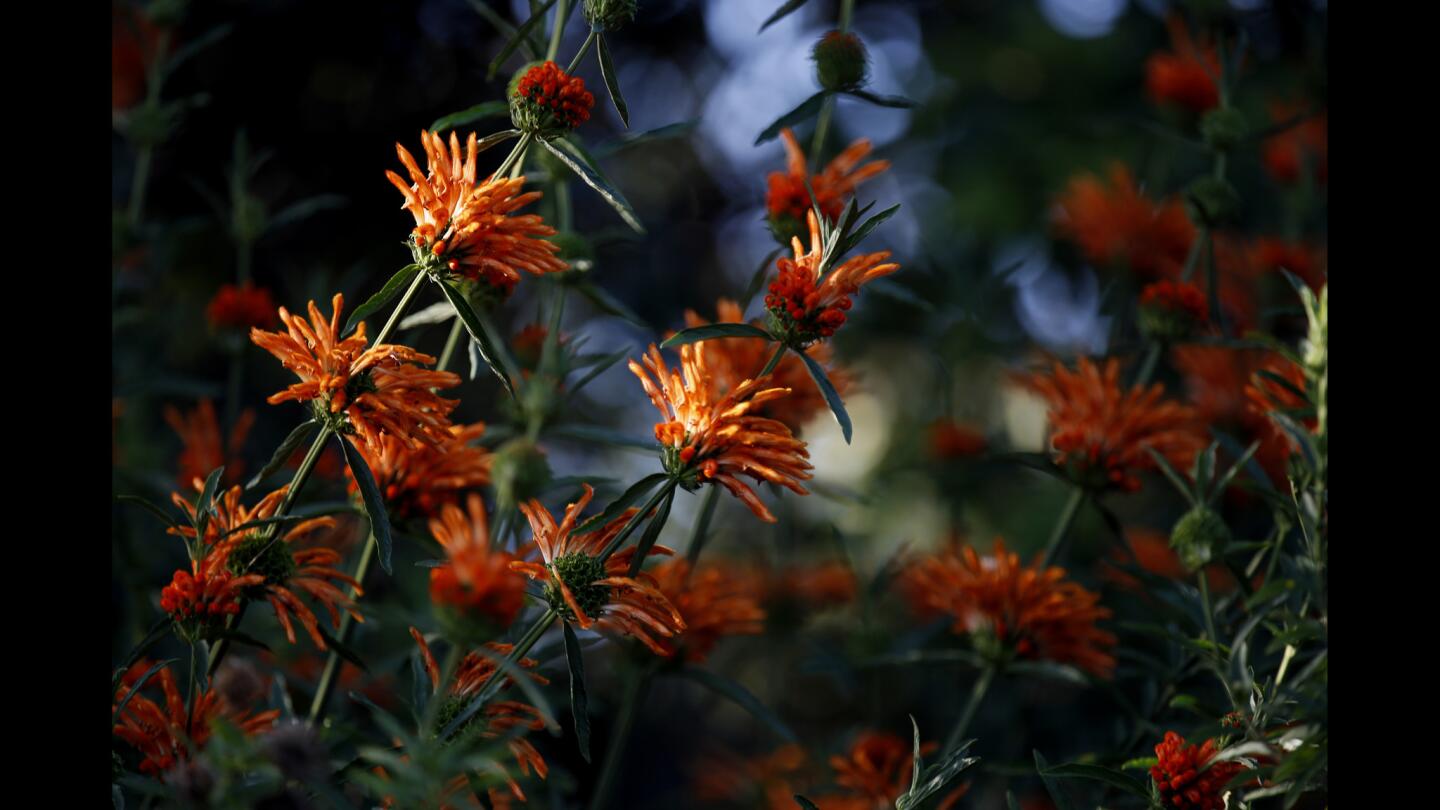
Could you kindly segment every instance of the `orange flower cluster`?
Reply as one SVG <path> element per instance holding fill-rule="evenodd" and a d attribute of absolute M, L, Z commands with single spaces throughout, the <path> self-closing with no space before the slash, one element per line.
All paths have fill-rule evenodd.
<path fill-rule="evenodd" d="M 934 459 L 947 460 L 974 457 L 984 452 L 988 447 L 988 439 L 984 432 L 975 426 L 946 418 L 934 420 L 927 428 L 926 439 L 928 452 Z"/>
<path fill-rule="evenodd" d="M 706 756 L 695 771 L 693 793 L 695 799 L 707 802 L 726 802 L 754 807 L 761 806 L 778 810 L 787 810 L 795 806 L 796 781 L 806 762 L 806 753 L 800 745 L 790 743 L 770 753 L 742 759 L 729 752 L 719 751 Z"/>
<path fill-rule="evenodd" d="M 1187 745 L 1184 738 L 1172 731 L 1166 733 L 1162 742 L 1154 747 L 1158 763 L 1150 768 L 1150 772 L 1163 806 L 1180 810 L 1223 810 L 1226 806 L 1224 795 L 1227 783 L 1244 768 L 1240 763 L 1232 761 L 1212 762 L 1217 752 L 1214 739 L 1207 739 L 1202 746 Z"/>
<path fill-rule="evenodd" d="M 845 312 L 853 306 L 851 298 L 864 284 L 897 271 L 899 264 L 885 262 L 891 255 L 889 250 L 854 256 L 832 268 L 822 279 L 819 274 L 823 253 L 818 221 L 811 210 L 806 214 L 810 235 L 810 250 L 806 254 L 798 237 L 792 239 L 793 260 L 782 256 L 777 261 L 777 278 L 769 286 L 765 302 L 777 335 L 792 347 L 803 348 L 818 340 L 831 337 L 846 320 Z"/>
<path fill-rule="evenodd" d="M 684 620 L 685 630 L 677 637 L 659 642 L 672 657 L 678 652 L 686 662 L 702 663 L 722 637 L 733 635 L 758 635 L 764 631 L 765 611 L 759 606 L 754 582 L 739 570 L 723 563 L 708 563 L 693 570 L 687 560 L 675 559 L 656 566 L 648 572 L 654 579 L 656 588 L 668 599 Z"/>
<path fill-rule="evenodd" d="M 484 434 L 485 426 L 482 421 L 466 426 L 454 425 L 448 426 L 448 437 L 435 445 L 427 444 L 410 445 L 388 433 L 382 433 L 376 444 L 364 443 L 358 448 L 370 469 L 385 500 L 389 516 L 396 521 L 435 514 L 443 505 L 457 503 L 461 492 L 489 485 L 493 455 L 489 450 L 474 443 Z M 352 494 L 359 490 L 352 474 L 348 474 L 348 487 Z"/>
<path fill-rule="evenodd" d="M 274 324 L 276 308 L 270 290 L 258 287 L 249 281 L 241 285 L 223 284 L 206 308 L 207 319 L 215 330 L 227 329 L 268 328 Z"/>
<path fill-rule="evenodd" d="M 1277 182 L 1286 185 L 1298 184 L 1302 178 L 1302 171 L 1308 167 L 1315 180 L 1322 185 L 1328 181 L 1328 129 L 1327 116 L 1323 113 L 1307 118 L 1267 139 L 1262 149 L 1262 162 L 1270 176 Z M 1306 111 L 1303 105 L 1281 102 L 1270 104 L 1271 120 L 1277 124 L 1286 123 Z"/>
<path fill-rule="evenodd" d="M 538 730 L 544 728 L 543 714 L 533 706 L 516 700 L 491 700 L 456 733 L 461 734 L 474 733 L 485 739 L 509 738 L 506 743 L 523 777 L 532 771 L 543 779 L 548 778 L 548 766 L 533 745 L 522 736 L 514 736 L 517 729 Z M 459 715 L 493 677 L 503 678 L 499 690 L 504 690 L 515 682 L 511 675 L 498 675 L 497 659 L 503 659 L 513 651 L 513 645 L 493 642 L 485 645 L 488 657 L 471 651 L 462 658 L 449 685 L 437 718 L 437 727 L 442 728 Z M 423 635 L 413 626 L 408 629 L 418 646 L 422 661 L 434 689 L 441 688 L 441 671 Z M 517 781 L 502 766 L 501 770 L 513 796 L 523 802 L 526 798 Z M 491 791 L 491 802 L 498 806 L 509 806 L 508 797 Z M 534 659 L 522 658 L 515 664 L 528 671 L 538 665 Z M 526 672 L 527 676 L 540 685 L 549 684 L 548 679 L 536 673 Z M 462 775 L 457 780 L 456 791 L 467 783 Z"/>
<path fill-rule="evenodd" d="M 526 178 L 490 179 L 476 186 L 477 135 L 470 133 L 465 160 L 461 163 L 459 139 L 452 131 L 448 149 L 438 133 L 421 132 L 421 139 L 427 156 L 428 174 L 422 172 L 411 153 L 397 142 L 396 151 L 411 180 L 409 184 L 392 170 L 385 174 L 406 199 L 403 208 L 411 213 L 416 223 L 411 238 L 417 262 L 426 265 L 434 263 L 471 281 L 482 281 L 508 294 L 520 279 L 519 269 L 535 275 L 565 271 L 569 265 L 555 256 L 560 247 L 544 238 L 557 233 L 536 214 L 512 215 L 517 210 L 541 198 L 541 192 L 520 193 Z"/>
<path fill-rule="evenodd" d="M 768 523 L 776 520 L 750 487 L 735 477 L 741 474 L 786 487 L 799 495 L 809 494 L 799 482 L 810 478 L 807 446 L 782 422 L 751 413 L 759 405 L 789 394 L 789 389 L 770 387 L 771 376 L 746 380 L 724 394 L 718 393 L 702 352 L 689 343 L 681 347 L 681 373 L 667 370 L 657 347 L 652 343 L 641 364 L 631 360 L 628 364 L 664 421 L 655 425 L 655 436 L 664 448 L 666 470 L 699 484 L 717 481 L 748 506 L 755 515 Z"/>
<path fill-rule="evenodd" d="M 838 795 L 815 797 L 815 803 L 823 810 L 889 810 L 897 799 L 907 791 L 910 785 L 913 766 L 913 742 L 894 734 L 878 731 L 863 731 L 855 739 L 846 753 L 832 756 L 829 762 L 835 774 L 835 783 L 844 790 Z M 946 810 L 954 806 L 969 789 L 968 782 L 952 790 L 935 805 L 938 810 Z M 939 747 L 935 742 L 921 744 L 921 756 L 934 753 Z"/>
<path fill-rule="evenodd" d="M 203 559 L 192 561 L 190 571 L 178 570 L 174 573 L 171 583 L 162 589 L 160 606 L 181 629 L 181 634 L 190 638 L 202 636 L 215 627 L 227 616 L 238 614 L 241 600 L 248 589 L 260 585 L 265 580 L 262 574 L 233 575 L 227 568 L 227 560 L 221 555 L 208 555 Z"/>
<path fill-rule="evenodd" d="M 247 408 L 241 412 L 231 430 L 228 442 L 222 445 L 219 426 L 213 402 L 207 398 L 201 400 L 193 411 L 183 413 L 171 405 L 164 406 L 163 417 L 181 439 L 183 447 L 178 460 L 178 482 L 183 488 L 197 478 L 204 480 L 211 471 L 223 465 L 225 469 L 224 484 L 240 481 L 244 471 L 244 463 L 240 455 L 245 439 L 255 420 L 254 410 Z"/>
<path fill-rule="evenodd" d="M 1168 280 L 1162 280 L 1145 286 L 1140 294 L 1140 305 L 1154 307 L 1185 315 L 1196 321 L 1205 321 L 1207 314 L 1207 302 L 1204 292 L 1194 284 Z"/>
<path fill-rule="evenodd" d="M 565 618 L 586 629 L 596 626 L 634 637 L 659 656 L 670 654 L 660 642 L 686 630 L 686 621 L 658 588 L 653 577 L 643 572 L 633 578 L 627 575 L 637 549 L 633 546 L 615 553 L 602 562 L 598 556 L 638 510 L 629 510 L 598 529 L 579 534 L 574 533 L 580 515 L 593 497 L 593 488 L 586 484 L 580 500 L 568 505 L 559 525 L 538 499 L 519 504 L 532 529 L 531 547 L 539 551 L 541 561 L 516 560 L 509 567 L 534 579 L 548 582 L 546 596 Z M 673 554 L 672 550 L 656 544 L 648 554 Z"/>
<path fill-rule="evenodd" d="M 1057 465 L 1070 466 L 1081 484 L 1098 488 L 1112 486 L 1131 492 L 1141 485 L 1135 473 L 1156 467 L 1146 448 L 1153 449 L 1177 469 L 1188 469 L 1195 455 L 1209 443 L 1195 409 L 1172 401 L 1161 401 L 1164 387 L 1157 383 L 1146 389 L 1135 387 L 1122 392 L 1119 383 L 1119 359 L 1106 360 L 1103 370 L 1082 356 L 1074 373 L 1056 361 L 1051 372 L 1021 376 L 1022 383 L 1046 399 Z"/>
<path fill-rule="evenodd" d="M 990 555 L 982 557 L 969 545 L 915 561 L 900 574 L 898 586 L 918 615 L 953 615 L 955 633 L 979 634 L 981 642 L 997 641 L 1005 653 L 1011 652 L 1023 658 L 1038 658 L 1078 667 L 1100 677 L 1110 678 L 1116 661 L 1109 651 L 1116 643 L 1116 636 L 1097 627 L 1097 621 L 1110 617 L 1111 611 L 1099 605 L 1099 595 L 1065 579 L 1064 568 L 1020 565 L 1018 555 L 1009 552 L 998 538 Z"/>
<path fill-rule="evenodd" d="M 251 341 L 276 357 L 302 380 L 266 399 L 271 404 L 294 401 L 311 403 L 316 417 L 333 422 L 342 412 L 366 445 L 378 445 L 381 430 L 412 446 L 417 441 L 437 446 L 451 438 L 448 416 L 458 402 L 437 397 L 432 389 L 455 387 L 461 379 L 454 373 L 421 369 L 416 364 L 432 364 L 436 359 L 401 345 L 381 344 L 368 348 L 363 321 L 349 337 L 341 339 L 339 333 L 343 296 L 337 293 L 332 300 L 332 315 L 327 323 L 312 300 L 308 305 L 310 324 L 281 307 L 279 313 L 287 332 L 251 331 Z"/>
<path fill-rule="evenodd" d="M 153 662 L 143 659 L 134 664 L 122 677 L 120 689 L 114 697 L 112 711 L 126 701 L 112 732 L 141 753 L 140 772 L 162 778 L 167 771 L 180 762 L 190 758 L 192 749 L 202 751 L 210 738 L 212 721 L 222 718 L 250 736 L 271 727 L 279 717 L 279 710 L 269 710 L 255 714 L 229 705 L 212 690 L 198 692 L 189 711 L 169 665 L 164 667 L 144 684 L 138 684 L 139 679 L 151 668 Z M 138 691 L 157 680 L 163 694 L 163 705 Z"/>
<path fill-rule="evenodd" d="M 769 376 L 776 387 L 791 389 L 788 396 L 762 403 L 754 413 L 782 422 L 793 431 L 798 431 L 814 416 L 828 410 L 828 406 L 800 358 L 787 351 Z M 718 392 L 731 391 L 763 369 L 773 349 L 769 342 L 761 338 L 728 337 L 706 340 L 697 344 Z M 743 313 L 735 301 L 723 298 L 717 301 L 716 323 L 743 323 Z M 853 377 L 845 368 L 833 367 L 827 370 L 827 376 L 842 398 L 852 389 Z M 815 343 L 805 352 L 823 367 L 829 363 L 831 353 L 827 344 Z M 685 310 L 686 329 L 709 324 L 692 310 Z"/>
<path fill-rule="evenodd" d="M 857 139 L 838 155 L 818 174 L 810 177 L 805 155 L 790 127 L 780 132 L 786 155 L 786 171 L 772 171 L 767 178 L 766 207 L 771 228 L 784 245 L 793 237 L 803 237 L 802 223 L 813 206 L 806 184 L 807 178 L 815 195 L 814 200 L 827 220 L 836 221 L 859 184 L 887 170 L 891 164 L 884 160 L 860 164 L 873 149 L 869 139 Z"/>
<path fill-rule="evenodd" d="M 1299 277 L 1317 293 L 1326 282 L 1325 257 L 1322 250 L 1303 243 L 1286 241 L 1278 238 L 1259 238 L 1251 245 L 1249 260 L 1259 273 L 1276 273 L 1282 269 Z"/>
<path fill-rule="evenodd" d="M 553 61 L 547 61 L 528 70 L 515 86 L 514 100 L 527 106 L 529 114 L 537 119 L 547 115 L 564 129 L 573 130 L 587 121 L 594 103 L 593 95 L 585 89 L 584 81 L 578 77 L 569 75 Z"/>
<path fill-rule="evenodd" d="M 1142 194 L 1128 168 L 1118 163 L 1111 166 L 1108 185 L 1097 176 L 1086 174 L 1073 178 L 1058 201 L 1056 225 L 1061 234 L 1075 242 L 1087 260 L 1097 265 L 1123 264 L 1139 279 L 1172 278 L 1180 275 L 1196 232 L 1178 197 L 1155 203 Z"/>
<path fill-rule="evenodd" d="M 820 609 L 848 604 L 855 600 L 858 590 L 855 573 L 851 566 L 841 560 L 830 560 L 818 563 L 790 565 L 770 573 L 766 586 L 766 601 L 783 601 L 792 600 L 812 609 Z"/>
<path fill-rule="evenodd" d="M 526 581 L 510 568 L 514 556 L 492 547 L 484 504 L 479 495 L 472 493 L 467 497 L 465 513 L 453 504 L 445 504 L 438 519 L 432 519 L 428 525 L 432 534 L 445 550 L 449 565 L 432 569 L 430 573 L 430 598 L 434 604 L 452 608 L 465 617 L 481 619 L 491 631 L 501 632 L 510 625 L 523 607 Z"/>
<path fill-rule="evenodd" d="M 1169 103 L 1178 105 L 1195 113 L 1203 113 L 1219 104 L 1218 80 L 1221 68 L 1215 49 L 1207 44 L 1198 45 L 1193 41 L 1185 24 L 1179 16 L 1173 15 L 1167 20 L 1172 42 L 1172 51 L 1152 54 L 1145 64 L 1146 88 L 1153 102 L 1160 105 Z"/>

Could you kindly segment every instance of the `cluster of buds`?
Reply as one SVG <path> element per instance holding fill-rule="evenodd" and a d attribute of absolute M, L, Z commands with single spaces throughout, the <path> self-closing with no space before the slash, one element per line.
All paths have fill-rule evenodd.
<path fill-rule="evenodd" d="M 586 90 L 582 78 L 567 75 L 553 60 L 521 69 L 516 75 L 509 94 L 512 123 L 520 130 L 544 138 L 552 138 L 573 130 L 588 120 L 594 101 L 593 95 Z"/>
<path fill-rule="evenodd" d="M 1184 339 L 1194 335 L 1207 321 L 1207 302 L 1204 293 L 1196 286 L 1187 282 L 1163 280 L 1146 286 L 1140 295 L 1139 325 L 1142 334 L 1149 340 L 1172 341 Z"/>
<path fill-rule="evenodd" d="M 846 321 L 845 312 L 854 305 L 849 295 L 840 295 L 824 306 L 820 301 L 821 293 L 809 268 L 782 259 L 776 278 L 770 285 L 765 300 L 772 332 L 785 338 L 787 343 L 803 347 L 819 340 L 831 337 Z"/>
<path fill-rule="evenodd" d="M 859 37 L 852 33 L 835 30 L 827 33 L 817 42 L 812 51 L 811 57 L 815 64 L 817 79 L 822 87 L 831 91 L 854 90 L 863 86 L 868 75 L 868 55 Z"/>
<path fill-rule="evenodd" d="M 611 31 L 622 27 L 634 19 L 637 9 L 637 0 L 584 0 L 583 11 L 585 18 L 594 31 Z"/>

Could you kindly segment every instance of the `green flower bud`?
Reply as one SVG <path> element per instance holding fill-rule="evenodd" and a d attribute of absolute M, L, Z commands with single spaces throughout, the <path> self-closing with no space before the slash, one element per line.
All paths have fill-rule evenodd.
<path fill-rule="evenodd" d="M 634 20 L 637 10 L 637 0 L 584 0 L 583 13 L 593 30 L 608 31 L 615 30 Z"/>
<path fill-rule="evenodd" d="M 492 466 L 491 475 L 496 487 L 498 501 L 505 505 L 512 505 L 538 496 L 551 479 L 551 471 L 544 453 L 529 439 L 521 437 L 510 440 L 497 449 Z"/>
<path fill-rule="evenodd" d="M 1197 180 L 1190 185 L 1186 195 L 1191 215 L 1195 220 L 1212 227 L 1221 225 L 1231 221 L 1238 213 L 1240 202 L 1238 193 L 1232 185 L 1224 180 L 1207 176 Z"/>
<path fill-rule="evenodd" d="M 1200 122 L 1200 130 L 1205 141 L 1211 148 L 1222 152 L 1229 151 L 1239 146 L 1248 134 L 1248 125 L 1243 113 L 1232 107 L 1218 107 L 1207 112 Z"/>
<path fill-rule="evenodd" d="M 815 46 L 812 52 L 812 60 L 816 63 L 817 78 L 821 86 L 829 90 L 849 90 L 862 87 L 868 75 L 867 52 L 856 34 L 831 31 L 824 35 Z"/>
<path fill-rule="evenodd" d="M 773 236 L 782 247 L 790 248 L 792 238 L 800 238 L 804 244 L 808 239 L 808 227 L 805 222 L 787 213 L 770 213 L 766 221 Z"/>
<path fill-rule="evenodd" d="M 1190 510 L 1177 522 L 1172 530 L 1170 542 L 1185 566 L 1192 570 L 1198 570 L 1222 555 L 1231 538 L 1230 530 L 1222 518 L 1208 507 L 1198 506 Z"/>

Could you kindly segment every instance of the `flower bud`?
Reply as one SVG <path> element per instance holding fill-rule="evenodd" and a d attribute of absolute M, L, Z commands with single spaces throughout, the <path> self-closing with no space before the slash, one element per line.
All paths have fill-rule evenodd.
<path fill-rule="evenodd" d="M 593 95 L 586 90 L 582 79 L 568 75 L 552 61 L 523 66 L 511 80 L 508 97 L 514 126 L 527 133 L 550 140 L 573 129 L 588 120 L 594 101 Z"/>
<path fill-rule="evenodd" d="M 1186 195 L 1191 215 L 1195 220 L 1208 226 L 1213 227 L 1227 223 L 1237 215 L 1240 203 L 1238 193 L 1232 185 L 1225 180 L 1207 176 L 1197 180 L 1190 185 Z"/>
<path fill-rule="evenodd" d="M 512 505 L 538 496 L 551 479 L 551 471 L 543 451 L 528 439 L 521 437 L 510 440 L 497 449 L 492 465 L 491 476 L 495 484 L 499 503 L 506 505 Z"/>
<path fill-rule="evenodd" d="M 817 78 L 821 86 L 828 90 L 848 90 L 858 88 L 864 84 L 868 74 L 867 52 L 856 34 L 830 30 L 819 40 L 812 51 L 812 58 L 816 66 Z"/>
<path fill-rule="evenodd" d="M 1207 321 L 1207 301 L 1203 292 L 1192 283 L 1163 280 L 1144 287 L 1140 297 L 1139 328 L 1145 339 L 1170 342 L 1185 339 L 1196 333 Z"/>
<path fill-rule="evenodd" d="M 611 31 L 622 27 L 634 19 L 637 9 L 637 0 L 584 0 L 583 11 L 586 20 L 590 23 L 592 30 Z"/>
<path fill-rule="evenodd" d="M 1200 122 L 1200 129 L 1206 144 L 1217 151 L 1229 151 L 1239 146 L 1248 134 L 1248 124 L 1242 112 L 1232 107 L 1217 107 L 1206 113 Z"/>
<path fill-rule="evenodd" d="M 1222 518 L 1207 506 L 1197 506 L 1188 511 L 1175 525 L 1171 532 L 1170 544 L 1186 567 L 1192 570 L 1198 570 L 1223 554 L 1231 536 L 1230 531 Z"/>
<path fill-rule="evenodd" d="M 806 223 L 787 212 L 770 212 L 767 217 L 766 221 L 773 236 L 782 247 L 790 248 L 793 238 L 800 238 L 803 244 L 808 238 Z"/>

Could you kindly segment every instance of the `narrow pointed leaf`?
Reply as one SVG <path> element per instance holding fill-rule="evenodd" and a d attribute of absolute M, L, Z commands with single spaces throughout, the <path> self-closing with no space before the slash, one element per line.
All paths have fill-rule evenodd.
<path fill-rule="evenodd" d="M 318 425 L 316 421 L 311 419 L 297 426 L 282 442 L 276 449 L 267 463 L 246 485 L 246 489 L 254 489 L 260 482 L 280 469 L 303 444 Z"/>
<path fill-rule="evenodd" d="M 392 553 L 392 540 L 390 524 L 382 495 L 368 465 L 357 449 L 342 435 L 340 439 L 343 453 L 358 485 L 379 553 L 379 562 L 387 574 L 393 574 L 391 561 Z"/>
<path fill-rule="evenodd" d="M 742 313 L 748 308 L 763 287 L 772 265 L 785 248 L 776 248 L 764 258 L 750 280 L 740 303 Z"/>
<path fill-rule="evenodd" d="M 771 25 L 775 23 L 797 10 L 804 5 L 807 0 L 787 0 L 783 5 L 762 23 L 757 33 L 762 32 Z"/>
<path fill-rule="evenodd" d="M 628 575 L 633 578 L 639 573 L 646 557 L 655 544 L 661 531 L 667 522 L 676 490 L 672 488 L 661 503 L 654 517 L 650 519 L 645 531 L 636 547 L 636 552 L 632 560 Z"/>
<path fill-rule="evenodd" d="M 791 743 L 799 742 L 797 738 L 778 716 L 761 702 L 748 690 L 739 683 L 707 670 L 694 667 L 686 667 L 678 671 L 681 675 L 697 682 L 738 705 L 771 729 L 778 736 Z"/>
<path fill-rule="evenodd" d="M 370 671 L 368 667 L 355 651 L 347 645 L 336 638 L 326 627 L 324 623 L 320 622 L 316 626 L 322 638 L 330 649 L 338 654 L 344 660 L 354 665 L 367 675 Z"/>
<path fill-rule="evenodd" d="M 756 138 L 754 145 L 758 146 L 777 137 L 782 129 L 793 126 L 818 114 L 823 102 L 832 92 L 827 90 L 821 90 L 804 101 L 795 108 L 781 116 L 764 129 Z"/>
<path fill-rule="evenodd" d="M 774 337 L 765 330 L 746 323 L 716 323 L 683 329 L 661 343 L 661 348 L 671 348 L 690 343 L 712 339 L 732 337 L 749 338 L 758 338 L 774 342 Z"/>
<path fill-rule="evenodd" d="M 1147 445 L 1145 449 L 1156 463 L 1158 467 L 1168 480 L 1187 501 L 1192 501 L 1191 488 L 1180 473 L 1159 453 Z"/>
<path fill-rule="evenodd" d="M 488 101 L 444 116 L 434 121 L 430 127 L 431 131 L 440 132 L 476 122 L 487 118 L 504 116 L 509 117 L 509 104 L 505 101 Z"/>
<path fill-rule="evenodd" d="M 443 281 L 439 283 L 445 296 L 450 302 L 470 333 L 475 347 L 485 362 L 500 381 L 512 398 L 516 396 L 512 381 L 498 363 L 499 354 L 491 337 L 463 294 L 448 282 Z"/>
<path fill-rule="evenodd" d="M 621 318 L 635 325 L 648 329 L 653 328 L 629 307 L 609 292 L 601 287 L 587 281 L 576 285 L 576 289 L 580 292 L 598 308 L 604 312 Z"/>
<path fill-rule="evenodd" d="M 644 132 L 628 134 L 605 141 L 591 150 L 592 157 L 606 157 L 635 146 L 654 141 L 677 138 L 690 134 L 698 125 L 698 119 L 690 119 L 655 128 Z"/>
<path fill-rule="evenodd" d="M 165 63 L 163 69 L 165 73 L 170 73 L 205 49 L 229 35 L 234 27 L 228 23 L 220 25 L 197 38 L 192 40 L 184 46 L 175 50 L 173 54 Z"/>
<path fill-rule="evenodd" d="M 819 810 L 819 807 L 812 802 L 810 800 L 799 794 L 793 794 L 794 801 L 804 810 Z M 804 2 L 804 0 L 799 0 L 799 2 Z"/>
<path fill-rule="evenodd" d="M 468 0 L 471 7 L 491 24 L 503 36 L 508 40 L 516 37 L 517 31 L 516 27 L 488 5 L 488 0 Z M 523 45 L 532 60 L 542 59 L 543 52 L 534 39 L 532 30 L 531 34 L 520 38 Z"/>
<path fill-rule="evenodd" d="M 532 14 L 529 18 L 516 29 L 514 35 L 510 38 L 491 63 L 487 72 L 487 80 L 493 80 L 504 63 L 544 18 L 550 8 L 557 0 L 545 0 Z"/>
<path fill-rule="evenodd" d="M 213 500 L 224 472 L 224 466 L 212 470 L 205 480 L 202 491 L 196 505 L 196 519 L 195 523 L 197 541 L 203 541 L 207 525 L 213 509 Z"/>
<path fill-rule="evenodd" d="M 897 204 L 872 216 L 846 237 L 838 254 L 843 255 L 861 243 L 874 229 L 892 217 L 899 209 L 901 205 Z"/>
<path fill-rule="evenodd" d="M 1074 806 L 1067 794 L 1063 793 L 1055 782 L 1048 774 L 1048 764 L 1038 750 L 1032 750 L 1037 770 L 1047 791 L 1058 810 L 1075 810 Z"/>
<path fill-rule="evenodd" d="M 853 429 L 850 418 L 838 393 L 826 375 L 823 368 L 807 352 L 795 352 L 804 362 L 808 371 L 825 399 L 842 431 L 845 440 L 848 445 L 851 441 Z"/>
<path fill-rule="evenodd" d="M 639 501 L 667 477 L 665 473 L 655 473 L 644 478 L 634 484 L 607 506 L 603 511 L 580 524 L 573 530 L 572 534 L 582 534 L 617 517 L 632 505 Z"/>
<path fill-rule="evenodd" d="M 620 191 L 568 140 L 558 139 L 554 141 L 540 140 L 542 144 L 572 170 L 614 208 L 624 221 L 639 234 L 646 231 L 631 206 Z"/>
<path fill-rule="evenodd" d="M 156 663 L 143 673 L 141 677 L 128 689 L 124 696 L 116 705 L 112 712 L 112 724 L 116 723 L 133 696 L 141 690 L 148 680 L 162 669 L 175 661 L 175 659 L 168 659 Z"/>
<path fill-rule="evenodd" d="M 579 751 L 585 762 L 591 763 L 590 744 L 590 724 L 583 658 L 578 639 L 570 623 L 566 622 L 563 625 L 565 647 L 570 676 L 570 693 L 572 713 Z"/>
<path fill-rule="evenodd" d="M 877 94 L 863 89 L 856 89 L 842 92 L 881 107 L 908 109 L 916 106 L 916 101 L 900 96 L 889 96 Z"/>
<path fill-rule="evenodd" d="M 579 378 L 568 389 L 570 395 L 574 395 L 588 383 L 629 355 L 629 349 L 621 349 L 596 363 L 583 375 Z"/>
<path fill-rule="evenodd" d="M 378 292 L 351 313 L 341 334 L 348 335 L 363 320 L 376 312 L 403 290 L 422 269 L 416 264 L 410 264 L 395 273 Z"/>
<path fill-rule="evenodd" d="M 1045 775 L 1068 778 L 1083 778 L 1102 782 L 1120 790 L 1145 799 L 1149 798 L 1149 790 L 1140 780 L 1122 772 L 1094 765 L 1078 763 L 1068 763 L 1052 767 L 1042 773 Z"/>
<path fill-rule="evenodd" d="M 116 500 L 123 503 L 132 503 L 140 506 L 163 521 L 169 528 L 180 528 L 181 524 L 159 506 L 139 496 L 127 495 L 117 496 Z"/>
<path fill-rule="evenodd" d="M 608 47 L 605 36 L 601 33 L 597 38 L 597 51 L 602 77 L 617 112 L 620 116 L 624 125 L 628 130 L 628 108 L 621 92 L 616 71 Z"/>

